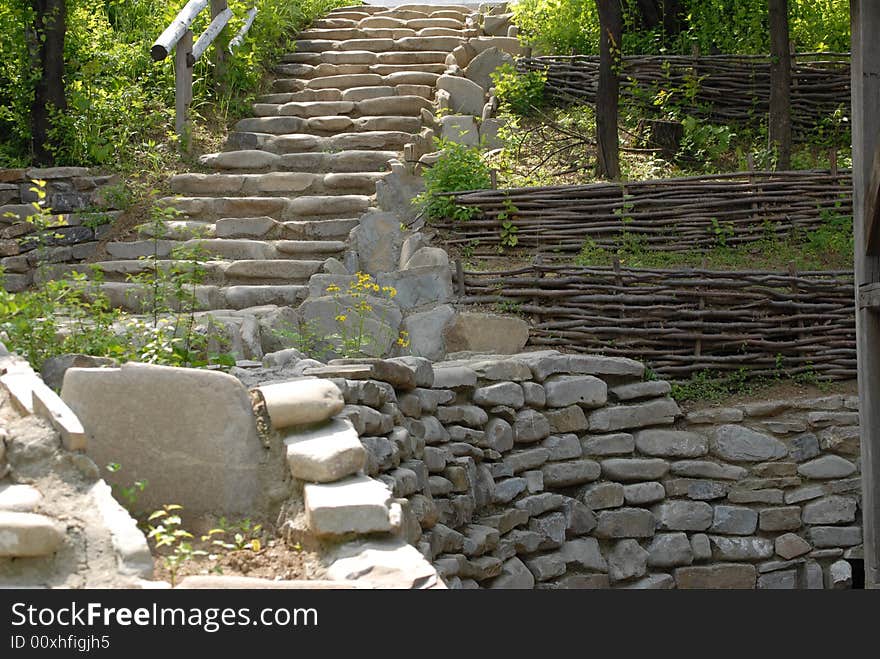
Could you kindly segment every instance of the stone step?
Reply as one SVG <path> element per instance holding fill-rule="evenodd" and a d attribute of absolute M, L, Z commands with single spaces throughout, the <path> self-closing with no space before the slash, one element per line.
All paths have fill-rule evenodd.
<path fill-rule="evenodd" d="M 258 150 L 242 150 L 203 155 L 199 160 L 200 164 L 218 170 L 231 171 L 235 170 L 309 172 L 317 174 L 330 173 L 382 172 L 388 170 L 388 161 L 397 156 L 398 151 L 382 150 L 347 150 L 336 152 L 297 153 L 281 155 Z"/>
<path fill-rule="evenodd" d="M 156 254 L 160 258 L 169 258 L 173 256 L 175 248 L 198 248 L 207 259 L 244 260 L 298 259 L 311 260 L 325 260 L 342 252 L 347 247 L 343 241 L 323 240 L 302 241 L 298 240 L 263 240 L 236 238 L 214 238 L 180 241 L 164 239 L 155 241 L 147 240 L 108 243 L 106 247 L 109 254 L 117 260 L 138 259 Z"/>
<path fill-rule="evenodd" d="M 353 118 L 359 118 L 365 116 L 420 116 L 422 110 L 432 106 L 432 102 L 422 96 L 400 95 L 395 87 L 356 87 L 344 91 L 343 98 L 347 93 L 350 99 L 339 101 L 296 102 L 280 104 L 256 104 L 254 107 L 257 117 L 276 116 L 291 116 L 306 119 L 329 116 L 347 116 Z"/>
<path fill-rule="evenodd" d="M 290 100 L 341 100 L 343 91 L 353 88 L 388 86 L 395 86 L 401 83 L 392 78 L 393 74 L 408 73 L 422 73 L 436 77 L 444 73 L 447 68 L 445 64 L 420 63 L 404 64 L 379 64 L 369 65 L 369 73 L 346 74 L 313 78 L 277 78 L 273 80 L 271 97 L 281 94 L 298 94 Z M 414 84 L 428 84 L 426 83 L 410 83 Z"/>
<path fill-rule="evenodd" d="M 366 452 L 353 425 L 346 419 L 333 419 L 326 423 L 303 430 L 288 433 L 284 439 L 287 461 L 292 476 L 300 480 L 321 483 L 333 482 L 356 473 L 363 468 L 366 458 Z M 290 384 L 300 389 L 318 386 L 320 381 L 304 381 Z M 298 407 L 302 408 L 309 403 L 305 399 Z M 341 407 L 341 396 L 337 393 Z"/>
<path fill-rule="evenodd" d="M 444 64 L 448 53 L 443 51 L 398 51 L 380 52 L 349 50 L 347 51 L 327 51 L 321 54 L 313 54 L 293 53 L 282 57 L 283 62 L 289 61 L 316 65 L 322 62 L 338 65 L 408 64 Z M 287 59 L 298 56 L 299 60 Z M 311 59 L 317 56 L 318 60 Z"/>
<path fill-rule="evenodd" d="M 307 285 L 310 277 L 321 271 L 325 260 L 291 259 L 260 259 L 256 260 L 242 259 L 234 261 L 205 261 L 198 263 L 204 274 L 202 283 L 206 285 L 228 286 L 240 284 L 278 284 L 280 279 L 285 285 L 295 284 Z M 130 282 L 130 277 L 152 273 L 156 267 L 166 273 L 175 268 L 187 269 L 191 267 L 187 262 L 164 259 L 154 261 L 132 260 L 102 261 L 90 264 L 58 264 L 44 269 L 43 277 L 47 279 L 58 279 L 75 272 L 83 275 L 88 279 L 95 279 L 95 269 L 100 273 L 104 282 Z"/>
<path fill-rule="evenodd" d="M 335 219 L 319 221 L 290 221 L 282 223 L 281 238 L 292 240 L 345 240 L 352 229 L 359 224 L 359 218 Z"/>
<path fill-rule="evenodd" d="M 213 285 L 197 285 L 195 289 L 195 309 L 200 311 L 231 309 L 237 310 L 267 305 L 298 307 L 308 295 L 308 286 L 296 285 L 239 285 L 224 287 Z M 103 282 L 98 288 L 107 298 L 112 307 L 122 309 L 132 313 L 144 313 L 150 310 L 150 289 L 141 284 L 122 282 Z M 178 300 L 168 300 L 173 309 L 188 309 L 192 303 L 189 297 L 182 302 Z M 187 290 L 187 296 L 191 295 L 191 291 Z"/>
<path fill-rule="evenodd" d="M 251 218 L 223 218 L 215 221 L 215 236 L 222 238 L 248 238 L 270 240 L 276 239 L 287 240 L 334 240 L 345 241 L 351 229 L 359 224 L 359 218 L 337 218 L 317 220 L 279 222 L 269 217 L 255 217 Z"/>
<path fill-rule="evenodd" d="M 276 135 L 260 132 L 234 132 L 229 135 L 227 147 L 234 150 L 262 150 L 280 155 L 309 152 L 327 152 L 351 150 L 364 150 L 401 151 L 404 145 L 413 140 L 413 133 L 405 131 L 376 130 L 378 131 L 346 132 L 328 136 L 305 134 Z"/>
<path fill-rule="evenodd" d="M 335 29 L 356 27 L 363 18 L 356 19 L 354 18 L 341 18 L 336 17 L 332 18 L 326 18 L 317 20 L 312 23 L 310 27 L 322 29 Z"/>
<path fill-rule="evenodd" d="M 170 181 L 171 190 L 181 195 L 198 195 L 215 194 L 227 196 L 259 196 L 263 195 L 291 197 L 321 194 L 357 194 L 370 195 L 375 193 L 375 184 L 388 173 L 380 172 L 359 172 L 314 174 L 306 172 L 285 171 L 254 174 L 207 174 L 193 173 L 174 175 Z"/>
<path fill-rule="evenodd" d="M 292 116 L 277 116 L 273 117 L 257 117 L 242 119 L 235 125 L 235 132 L 250 133 L 260 133 L 274 135 L 295 135 L 300 134 L 320 136 L 329 136 L 344 133 L 353 133 L 383 131 L 392 131 L 416 134 L 420 132 L 422 125 L 421 117 L 415 116 L 368 116 L 357 118 L 342 116 L 328 116 L 314 117 L 306 119 Z"/>
<path fill-rule="evenodd" d="M 305 196 L 294 198 L 256 196 L 252 197 L 167 197 L 159 200 L 159 206 L 176 208 L 184 217 L 200 219 L 204 221 L 223 218 L 268 216 L 277 220 L 308 220 L 332 217 L 351 217 L 365 212 L 371 207 L 371 197 L 363 195 L 335 195 L 331 196 Z"/>
<path fill-rule="evenodd" d="M 383 38 L 376 34 L 370 37 L 341 39 L 323 38 L 316 37 L 333 35 L 332 31 L 319 35 L 314 32 L 310 35 L 315 38 L 301 38 L 296 41 L 296 51 L 302 53 L 323 53 L 329 51 L 367 51 L 374 52 L 405 51 L 443 51 L 450 52 L 456 47 L 467 41 L 466 31 L 457 31 L 453 34 L 440 36 L 417 36 L 414 30 L 400 29 L 391 29 Z M 442 28 L 426 28 L 430 29 L 444 29 Z"/>
<path fill-rule="evenodd" d="M 321 90 L 303 89 L 302 91 L 294 92 L 283 92 L 266 94 L 257 97 L 257 101 L 255 105 L 264 104 L 281 104 L 289 102 L 333 101 L 345 100 L 342 95 L 342 91 L 335 89 L 325 89 Z"/>
<path fill-rule="evenodd" d="M 392 493 L 385 484 L 365 476 L 351 476 L 335 483 L 319 484 L 310 483 L 305 485 L 304 492 L 305 508 L 309 529 L 318 536 L 340 536 L 354 533 L 361 534 L 387 532 L 392 530 L 389 506 Z"/>

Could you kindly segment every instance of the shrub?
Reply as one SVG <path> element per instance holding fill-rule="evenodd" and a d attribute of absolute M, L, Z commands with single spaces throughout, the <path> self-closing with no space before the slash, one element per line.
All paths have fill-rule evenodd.
<path fill-rule="evenodd" d="M 443 139 L 436 139 L 436 146 L 442 153 L 432 167 L 426 169 L 424 175 L 426 189 L 412 201 L 420 207 L 429 221 L 447 218 L 462 221 L 470 219 L 480 212 L 475 208 L 456 205 L 447 193 L 490 188 L 491 184 L 490 168 L 484 161 L 478 148 L 466 146 Z"/>
<path fill-rule="evenodd" d="M 504 65 L 491 74 L 497 97 L 505 110 L 516 114 L 526 116 L 534 114 L 543 106 L 546 72 L 534 71 L 523 73 L 518 73 L 513 65 L 508 63 Z"/>

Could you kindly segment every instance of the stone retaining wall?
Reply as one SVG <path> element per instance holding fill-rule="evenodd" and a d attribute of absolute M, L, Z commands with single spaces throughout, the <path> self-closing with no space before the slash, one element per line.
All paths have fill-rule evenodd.
<path fill-rule="evenodd" d="M 6 290 L 16 292 L 26 289 L 33 281 L 38 262 L 37 242 L 33 240 L 34 226 L 25 220 L 36 212 L 33 205 L 39 199 L 32 189 L 36 180 L 45 181 L 45 208 L 62 217 L 64 225 L 52 229 L 44 239 L 48 247 L 42 258 L 51 264 L 78 263 L 94 255 L 99 241 L 107 234 L 113 220 L 119 216 L 118 201 L 108 190 L 119 182 L 118 176 L 95 176 L 84 167 L 58 167 L 45 169 L 0 169 L 0 265 L 5 271 L 3 285 Z"/>
<path fill-rule="evenodd" d="M 353 380 L 351 360 L 316 368 L 312 362 L 288 363 L 288 374 L 331 377 L 344 393 L 346 406 L 339 415 L 352 421 L 367 452 L 364 472 L 386 483 L 404 506 L 404 532 L 453 587 L 526 588 L 841 588 L 852 584 L 852 562 L 862 559 L 857 396 L 842 396 L 762 402 L 683 413 L 662 381 L 642 381 L 643 365 L 631 360 L 593 356 L 570 356 L 548 351 L 505 357 L 478 357 L 434 364 L 414 357 L 376 362 Z M 413 376 L 401 379 L 399 365 L 409 365 Z M 263 378 L 283 376 L 283 369 L 259 374 Z M 398 365 L 385 373 L 377 364 Z"/>

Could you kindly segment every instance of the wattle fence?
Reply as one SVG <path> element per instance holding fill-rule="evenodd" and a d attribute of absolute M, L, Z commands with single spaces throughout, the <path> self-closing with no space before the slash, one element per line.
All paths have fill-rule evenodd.
<path fill-rule="evenodd" d="M 463 304 L 488 305 L 526 315 L 532 322 L 529 345 L 643 359 L 659 376 L 674 381 L 685 380 L 704 370 L 731 375 L 744 371 L 751 376 L 808 375 L 828 379 L 850 379 L 856 376 L 856 358 L 853 275 L 845 271 L 806 272 L 795 274 L 754 271 L 721 272 L 695 269 L 671 270 L 533 265 L 505 271 L 465 271 Z"/>
<path fill-rule="evenodd" d="M 540 252 L 546 261 L 562 259 L 569 262 L 588 239 L 599 247 L 612 248 L 619 244 L 623 232 L 637 237 L 642 245 L 653 250 L 677 252 L 711 248 L 720 243 L 731 247 L 774 237 L 783 238 L 795 231 L 812 231 L 832 219 L 852 216 L 852 185 L 850 172 L 801 171 L 797 172 L 746 172 L 707 176 L 633 182 L 461 192 L 453 195 L 457 204 L 480 209 L 480 215 L 466 222 L 441 222 L 434 225 L 445 233 L 444 240 L 448 246 L 467 247 L 474 256 L 497 255 L 505 240 L 501 232 L 503 221 L 517 226 L 518 246 L 531 253 Z"/>
<path fill-rule="evenodd" d="M 656 110 L 655 97 L 660 89 L 673 91 L 672 103 L 685 106 L 688 113 L 719 123 L 745 122 L 768 112 L 770 85 L 770 55 L 707 55 L 703 56 L 624 56 L 623 63 L 621 94 L 624 99 Z M 835 130 L 833 117 L 839 108 L 846 117 L 850 116 L 850 53 L 798 53 L 792 57 L 792 120 L 796 136 L 803 136 L 825 122 L 824 130 Z M 545 71 L 547 76 L 545 91 L 549 98 L 558 102 L 595 102 L 599 65 L 598 56 L 548 56 L 518 59 L 519 71 Z"/>

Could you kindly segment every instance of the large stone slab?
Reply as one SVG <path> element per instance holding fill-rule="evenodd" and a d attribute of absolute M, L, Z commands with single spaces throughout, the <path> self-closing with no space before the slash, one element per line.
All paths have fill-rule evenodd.
<path fill-rule="evenodd" d="M 143 479 L 148 485 L 139 495 L 138 506 L 149 512 L 169 503 L 181 504 L 188 515 L 213 514 L 254 516 L 267 509 L 266 490 L 276 484 L 263 482 L 268 456 L 258 435 L 250 398 L 244 386 L 232 376 L 214 371 L 128 363 L 119 368 L 69 369 L 65 376 L 62 397 L 83 423 L 88 435 L 88 454 L 101 468 L 113 462 L 122 466 L 118 471 L 104 473 L 106 480 L 119 487 L 130 487 L 133 482 Z"/>
<path fill-rule="evenodd" d="M 520 352 L 528 341 L 529 327 L 524 319 L 487 313 L 463 312 L 458 314 L 452 323 L 445 331 L 446 348 L 448 352 L 468 351 L 506 355 Z"/>

